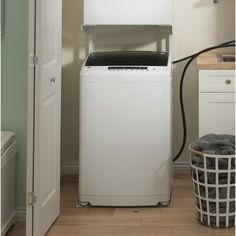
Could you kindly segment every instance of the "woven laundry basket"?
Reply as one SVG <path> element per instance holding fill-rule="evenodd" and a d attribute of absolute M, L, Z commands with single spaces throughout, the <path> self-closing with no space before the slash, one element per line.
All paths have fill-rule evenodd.
<path fill-rule="evenodd" d="M 231 227 L 235 225 L 235 155 L 215 155 L 202 153 L 192 149 L 193 143 L 189 145 L 192 178 L 194 186 L 194 192 L 196 199 L 196 203 L 198 220 L 203 224 L 211 227 L 218 228 L 224 228 Z"/>

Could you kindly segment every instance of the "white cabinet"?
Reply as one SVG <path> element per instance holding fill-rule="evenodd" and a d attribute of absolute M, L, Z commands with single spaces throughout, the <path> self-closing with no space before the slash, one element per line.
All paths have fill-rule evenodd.
<path fill-rule="evenodd" d="M 225 134 L 235 134 L 235 72 L 232 70 L 200 70 L 199 73 L 199 135 L 200 137 L 208 133 Z"/>

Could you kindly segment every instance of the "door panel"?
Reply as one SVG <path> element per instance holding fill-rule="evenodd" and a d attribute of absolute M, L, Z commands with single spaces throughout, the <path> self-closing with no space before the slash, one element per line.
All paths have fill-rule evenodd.
<path fill-rule="evenodd" d="M 37 201 L 33 210 L 34 219 L 33 236 L 41 236 L 45 234 L 58 216 L 60 207 L 60 115 L 61 93 L 61 17 L 62 5 L 61 0 L 36 0 L 36 54 L 39 60 L 35 68 L 35 141 L 34 164 L 34 192 L 37 197 Z"/>
<path fill-rule="evenodd" d="M 42 127 L 42 137 L 48 137 L 43 139 L 42 138 L 41 148 L 42 152 L 42 156 L 48 158 L 42 158 L 40 169 L 44 170 L 44 174 L 41 177 L 40 186 L 41 192 L 43 199 L 48 199 L 48 195 L 49 197 L 55 190 L 54 186 L 56 186 L 56 174 L 55 176 L 56 170 L 55 171 L 56 164 L 57 166 L 55 155 L 56 157 L 55 148 L 51 148 L 56 146 L 55 139 L 56 141 L 56 128 L 54 124 L 54 122 L 56 119 L 56 108 L 55 110 L 56 104 L 55 97 L 54 95 L 48 99 L 44 102 L 43 107 L 42 114 L 43 112 Z M 45 204 L 45 200 L 44 200 L 42 204 L 42 208 Z M 50 147 L 48 144 L 49 142 L 51 145 Z"/>
<path fill-rule="evenodd" d="M 58 24 L 60 22 L 57 22 L 59 18 L 58 19 L 57 5 L 59 1 L 57 0 L 53 0 L 47 1 L 43 0 L 41 4 L 42 4 L 42 17 L 43 33 L 42 37 L 45 44 L 42 49 L 43 53 L 42 57 L 43 63 L 46 67 L 52 63 L 57 61 L 57 43 L 59 39 L 57 38 Z"/>

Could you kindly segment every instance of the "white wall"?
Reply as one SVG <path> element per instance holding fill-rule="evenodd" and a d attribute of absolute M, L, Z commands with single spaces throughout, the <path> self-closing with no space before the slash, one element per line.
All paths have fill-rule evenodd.
<path fill-rule="evenodd" d="M 18 146 L 16 162 L 16 206 L 17 210 L 24 210 L 26 201 L 26 168 L 27 146 L 27 84 L 28 62 L 28 0 L 17 1 L 13 0 L 7 0 L 5 7 L 5 26 L 4 32 L 1 36 L 1 65 L 2 69 L 1 74 L 1 130 L 11 131 L 15 133 L 18 141 Z"/>
<path fill-rule="evenodd" d="M 174 24 L 173 28 L 174 38 L 174 59 L 181 58 L 207 47 L 227 41 L 235 38 L 235 0 L 219 0 L 219 4 L 213 4 L 213 0 L 174 0 L 174 18 L 173 20 Z M 193 62 L 193 64 L 186 75 L 186 81 L 184 87 L 184 96 L 185 100 L 188 134 L 187 142 L 190 143 L 198 137 L 198 119 L 197 76 L 197 71 L 196 62 Z M 182 63 L 174 68 L 174 149 L 176 152 L 181 143 L 182 131 L 182 124 L 180 119 L 179 102 L 178 95 L 179 79 L 184 63 Z M 184 153 L 179 161 L 184 162 L 188 160 L 188 153 L 186 148 Z"/>
<path fill-rule="evenodd" d="M 213 4 L 213 0 L 174 0 L 174 15 L 173 19 L 174 25 L 174 46 L 175 58 L 183 57 L 196 51 L 201 49 L 229 39 L 234 39 L 235 21 L 235 0 L 217 0 L 220 2 L 217 4 Z"/>
<path fill-rule="evenodd" d="M 83 19 L 83 0 L 63 0 L 63 31 L 62 40 L 63 48 L 63 52 L 62 85 L 62 126 L 61 132 L 62 138 L 61 140 L 62 144 L 61 148 L 62 160 L 62 164 L 65 163 L 70 167 L 73 167 L 78 160 L 78 128 L 79 92 L 78 94 L 79 86 L 79 75 L 82 63 L 85 58 L 87 50 L 87 35 L 81 30 L 81 26 Z"/>
<path fill-rule="evenodd" d="M 63 0 L 63 42 L 62 101 L 62 162 L 68 164 L 76 163 L 78 159 L 78 109 L 79 95 L 78 91 L 79 73 L 82 63 L 87 51 L 87 39 L 85 33 L 81 32 L 81 27 L 83 16 L 82 0 Z M 174 16 L 174 24 L 173 28 L 174 38 L 173 44 L 174 52 L 174 58 L 177 59 L 186 56 L 206 47 L 229 40 L 234 39 L 235 5 L 234 0 L 219 0 L 219 4 L 213 4 L 213 0 L 174 0 L 174 6 L 173 12 Z M 96 49 L 101 50 L 106 44 L 107 50 L 118 49 L 123 49 L 156 50 L 159 46 L 154 42 L 157 35 L 153 28 L 142 31 L 139 29 L 126 29 L 122 31 L 127 34 L 125 36 L 117 40 L 117 32 L 107 33 L 102 29 L 96 33 L 97 42 Z M 188 143 L 197 138 L 198 134 L 197 121 L 197 74 L 196 63 L 193 63 L 186 77 L 185 92 L 184 90 L 188 124 Z M 178 89 L 179 79 L 183 64 L 183 62 L 174 68 L 174 134 L 173 138 L 174 148 L 174 152 L 177 152 L 182 140 L 182 128 L 179 110 Z M 188 154 L 186 150 L 179 161 L 185 163 L 188 159 Z M 116 43 L 121 39 L 120 45 L 116 46 Z M 134 42 L 133 46 L 131 42 Z"/>

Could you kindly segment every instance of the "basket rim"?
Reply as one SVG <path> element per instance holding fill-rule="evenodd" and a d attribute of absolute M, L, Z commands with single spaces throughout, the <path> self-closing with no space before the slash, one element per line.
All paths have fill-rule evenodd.
<path fill-rule="evenodd" d="M 194 150 L 192 147 L 192 145 L 196 142 L 193 142 L 188 145 L 188 149 L 191 154 L 194 154 L 200 157 L 204 157 L 207 158 L 205 157 L 216 158 L 235 158 L 236 156 L 236 154 L 232 155 L 223 155 L 209 154 Z"/>

